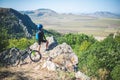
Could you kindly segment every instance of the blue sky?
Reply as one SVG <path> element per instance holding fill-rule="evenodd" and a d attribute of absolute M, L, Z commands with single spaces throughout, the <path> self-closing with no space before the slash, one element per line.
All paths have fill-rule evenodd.
<path fill-rule="evenodd" d="M 0 0 L 0 7 L 12 8 L 18 10 L 33 10 L 41 8 L 45 8 L 55 10 L 56 12 L 63 13 L 90 13 L 98 11 L 107 11 L 115 13 L 119 13 L 120 15 L 120 0 Z"/>

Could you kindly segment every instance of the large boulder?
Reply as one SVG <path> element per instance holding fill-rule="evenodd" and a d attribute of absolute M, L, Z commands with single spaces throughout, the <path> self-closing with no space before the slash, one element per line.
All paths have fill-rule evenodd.
<path fill-rule="evenodd" d="M 62 44 L 61 44 L 57 46 L 52 50 L 49 52 L 49 57 L 51 57 L 53 62 L 58 65 L 59 68 L 63 68 L 63 67 L 67 69 L 65 70 L 73 71 L 73 65 L 79 64 L 78 63 L 78 58 L 75 53 L 74 53 L 72 49 L 68 44 L 64 43 Z"/>
<path fill-rule="evenodd" d="M 73 53 L 72 48 L 68 45 L 66 43 L 62 43 L 64 44 L 61 44 L 57 46 L 52 50 L 50 52 L 50 57 L 53 57 L 54 58 L 62 54 L 68 54 Z"/>

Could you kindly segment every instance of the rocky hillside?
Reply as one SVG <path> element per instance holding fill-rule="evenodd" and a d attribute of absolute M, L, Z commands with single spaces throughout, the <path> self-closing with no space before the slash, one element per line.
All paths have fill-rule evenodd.
<path fill-rule="evenodd" d="M 0 8 L 0 29 L 4 29 L 8 31 L 8 35 L 9 33 L 11 37 L 32 37 L 30 36 L 34 33 L 35 29 L 35 25 L 36 26 L 26 14 L 22 14 L 15 10 L 10 8 Z"/>
<path fill-rule="evenodd" d="M 10 67 L 9 65 L 9 68 L 5 69 L 2 69 L 0 72 L 0 79 L 4 79 L 8 80 L 12 79 L 29 80 L 90 80 L 90 78 L 81 72 L 75 69 L 75 65 L 77 67 L 78 62 L 78 58 L 69 45 L 65 43 L 58 45 L 56 41 L 53 37 L 47 37 L 47 39 L 49 42 L 49 51 L 46 51 L 45 49 L 45 45 L 43 42 L 41 49 L 42 58 L 39 62 L 35 63 L 30 61 L 29 57 L 21 56 L 26 58 L 24 58 L 24 63 L 20 62 L 22 63 L 16 67 Z M 30 46 L 30 48 L 36 50 L 38 46 L 37 42 L 36 44 L 35 42 L 34 44 Z M 2 56 L 2 54 L 9 54 L 9 50 L 2 52 L 0 56 Z M 6 69 L 6 72 L 8 72 L 8 74 L 5 75 L 4 76 Z M 7 58 L 5 57 L 2 59 L 0 60 L 4 60 Z M 9 75 L 10 72 L 11 73 L 11 77 L 10 74 Z"/>

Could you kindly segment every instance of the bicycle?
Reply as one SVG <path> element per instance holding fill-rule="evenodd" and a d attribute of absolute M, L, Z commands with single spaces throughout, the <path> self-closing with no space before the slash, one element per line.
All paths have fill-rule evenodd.
<path fill-rule="evenodd" d="M 26 58 L 28 55 L 29 57 L 33 62 L 37 62 L 40 61 L 41 57 L 42 59 L 42 56 L 39 51 L 35 50 L 33 50 L 28 47 L 26 50 L 22 51 L 20 51 L 20 50 L 16 48 L 12 48 L 10 51 L 10 55 L 12 55 L 7 59 L 9 60 L 8 63 L 9 63 L 13 66 L 15 66 L 19 65 L 21 60 L 23 61 L 25 57 Z M 24 57 L 23 58 L 23 56 L 24 56 Z"/>

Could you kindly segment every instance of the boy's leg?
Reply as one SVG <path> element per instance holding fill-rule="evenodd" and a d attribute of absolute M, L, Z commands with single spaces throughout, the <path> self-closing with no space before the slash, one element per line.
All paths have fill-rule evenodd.
<path fill-rule="evenodd" d="M 38 51 L 40 52 L 41 45 L 38 45 Z"/>
<path fill-rule="evenodd" d="M 41 45 L 41 41 L 38 41 L 38 51 L 40 52 Z"/>
<path fill-rule="evenodd" d="M 48 45 L 49 43 L 46 39 L 46 49 L 48 49 Z"/>

